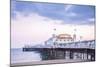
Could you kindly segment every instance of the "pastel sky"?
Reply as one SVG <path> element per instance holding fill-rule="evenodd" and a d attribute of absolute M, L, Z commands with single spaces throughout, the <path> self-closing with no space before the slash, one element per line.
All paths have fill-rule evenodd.
<path fill-rule="evenodd" d="M 34 45 L 36 44 L 40 44 L 47 40 L 48 38 L 52 36 L 53 33 L 60 34 L 65 33 L 73 35 L 74 33 L 74 29 L 77 29 L 76 33 L 77 35 L 77 40 L 79 40 L 79 37 L 82 36 L 82 40 L 87 40 L 96 39 L 94 38 L 95 34 L 94 35 L 95 28 L 95 6 L 85 5 L 79 5 L 63 4 L 46 3 L 33 2 L 19 1 L 12 0 L 11 3 L 11 47 L 14 48 L 22 47 L 26 44 Z M 54 28 L 56 28 L 56 32 L 53 31 Z"/>

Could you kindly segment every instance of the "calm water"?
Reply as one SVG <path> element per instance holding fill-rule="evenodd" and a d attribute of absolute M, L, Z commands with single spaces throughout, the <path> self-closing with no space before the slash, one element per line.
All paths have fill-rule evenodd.
<path fill-rule="evenodd" d="M 24 52 L 23 53 L 22 49 L 11 49 L 11 63 L 15 63 L 26 62 L 36 61 L 49 60 L 47 59 L 51 60 L 51 58 L 55 58 L 54 56 L 47 55 L 47 52 L 46 54 L 44 53 L 41 54 L 41 53 L 34 51 L 30 51 L 26 52 L 28 51 Z M 63 54 L 57 54 L 60 56 L 55 57 L 57 58 L 60 59 L 58 58 L 63 59 L 70 60 L 69 56 L 69 52 L 67 50 L 64 56 L 61 55 Z M 74 58 L 72 58 L 77 60 L 78 59 L 82 59 L 82 57 L 81 53 L 74 52 Z M 63 52 L 59 52 L 57 53 L 61 53 Z M 85 56 L 86 56 L 86 54 L 84 54 Z M 86 58 L 86 57 L 85 57 L 85 58 Z"/>
<path fill-rule="evenodd" d="M 23 52 L 22 49 L 11 49 L 11 63 L 13 63 L 26 62 L 37 61 L 41 61 L 40 54 L 36 52 L 31 51 L 33 52 Z"/>

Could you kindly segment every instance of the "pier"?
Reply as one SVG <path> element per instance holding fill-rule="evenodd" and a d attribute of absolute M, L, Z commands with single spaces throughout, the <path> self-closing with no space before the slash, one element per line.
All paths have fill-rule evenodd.
<path fill-rule="evenodd" d="M 95 61 L 95 40 L 89 40 L 87 41 L 82 41 L 76 42 L 68 43 L 65 45 L 66 44 L 62 45 L 56 45 L 49 47 L 51 46 L 46 47 L 48 46 L 40 47 L 42 48 L 38 47 L 34 48 L 36 47 L 25 47 L 24 46 L 23 51 L 37 51 L 42 54 L 41 55 L 42 60 L 52 60 L 61 59 L 65 59 L 67 54 L 69 56 L 66 58 L 73 59 L 78 59 L 90 61 Z"/>

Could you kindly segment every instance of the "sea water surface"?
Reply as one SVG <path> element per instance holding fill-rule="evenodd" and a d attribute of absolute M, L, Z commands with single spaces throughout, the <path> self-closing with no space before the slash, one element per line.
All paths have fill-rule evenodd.
<path fill-rule="evenodd" d="M 40 54 L 40 53 L 33 51 L 27 52 L 23 52 L 21 48 L 12 48 L 11 51 L 11 63 L 19 63 L 26 62 L 37 61 L 41 61 Z"/>

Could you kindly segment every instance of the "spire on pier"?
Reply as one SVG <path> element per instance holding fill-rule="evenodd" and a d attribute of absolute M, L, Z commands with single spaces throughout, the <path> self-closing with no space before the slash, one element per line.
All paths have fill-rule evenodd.
<path fill-rule="evenodd" d="M 54 33 L 51 35 L 54 37 L 56 37 L 56 33 L 54 32 L 56 32 L 56 28 L 53 29 Z"/>
<path fill-rule="evenodd" d="M 75 27 L 73 37 L 73 41 L 76 41 L 76 33 L 77 29 Z"/>

